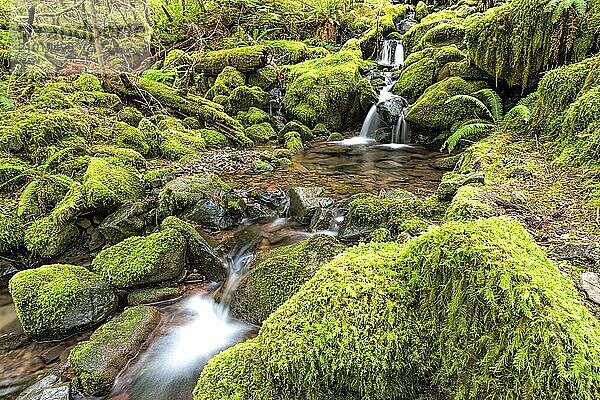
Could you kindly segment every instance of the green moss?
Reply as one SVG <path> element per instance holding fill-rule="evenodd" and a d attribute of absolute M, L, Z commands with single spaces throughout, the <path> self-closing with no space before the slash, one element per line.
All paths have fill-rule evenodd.
<path fill-rule="evenodd" d="M 189 54 L 182 50 L 178 49 L 170 50 L 165 57 L 162 67 L 162 69 L 174 68 L 178 69 L 185 68 L 189 67 L 193 60 Z"/>
<path fill-rule="evenodd" d="M 248 79 L 249 85 L 259 87 L 264 90 L 267 90 L 275 85 L 279 77 L 279 69 L 271 65 L 267 65 L 266 67 L 260 69 L 256 72 L 250 75 Z"/>
<path fill-rule="evenodd" d="M 112 157 L 125 165 L 133 167 L 137 169 L 145 169 L 147 165 L 146 159 L 138 152 L 133 149 L 100 145 L 92 147 L 91 152 L 96 157 Z"/>
<path fill-rule="evenodd" d="M 217 95 L 225 96 L 229 96 L 231 91 L 236 88 L 245 85 L 245 76 L 234 68 L 229 66 L 224 68 L 222 72 L 218 76 L 214 84 L 208 92 L 207 91 L 206 97 L 209 99 L 214 99 Z"/>
<path fill-rule="evenodd" d="M 400 77 L 392 89 L 393 93 L 412 100 L 416 99 L 430 86 L 437 81 L 438 74 L 445 65 L 449 63 L 464 60 L 465 56 L 456 46 L 446 46 L 439 48 L 430 48 L 411 54 L 404 63 Z"/>
<path fill-rule="evenodd" d="M 120 98 L 114 94 L 95 91 L 83 91 L 81 92 L 77 92 L 72 95 L 73 102 L 81 107 L 92 108 L 97 112 L 101 114 L 113 114 L 123 109 L 123 104 Z"/>
<path fill-rule="evenodd" d="M 329 136 L 327 140 L 330 141 L 340 141 L 344 140 L 344 136 L 342 134 L 335 132 Z"/>
<path fill-rule="evenodd" d="M 194 66 L 197 71 L 211 75 L 217 75 L 222 72 L 225 67 L 232 67 L 243 73 L 253 72 L 265 66 L 267 62 L 269 51 L 267 47 L 260 45 L 254 46 L 241 47 L 230 49 L 226 49 L 201 53 L 196 56 L 194 60 Z"/>
<path fill-rule="evenodd" d="M 457 77 L 453 77 L 437 83 L 429 87 L 410 108 L 405 118 L 416 128 L 424 130 L 428 130 L 430 135 L 432 130 L 437 131 L 450 129 L 454 123 L 470 119 L 483 117 L 482 111 L 476 108 L 470 103 L 465 101 L 459 100 L 446 103 L 447 100 L 456 95 L 470 94 L 484 87 L 484 84 L 467 82 L 461 78 Z"/>
<path fill-rule="evenodd" d="M 420 21 L 424 18 L 429 14 L 429 10 L 427 5 L 424 1 L 419 1 L 416 6 L 415 11 L 415 20 Z"/>
<path fill-rule="evenodd" d="M 200 175 L 186 176 L 175 179 L 164 186 L 159 195 L 159 208 L 170 213 L 175 213 L 195 204 L 201 200 L 208 198 L 213 198 L 215 199 L 224 198 L 232 192 L 232 188 L 222 180 L 216 174 Z"/>
<path fill-rule="evenodd" d="M 198 156 L 206 146 L 206 142 L 198 131 L 190 130 L 185 127 L 180 120 L 168 117 L 158 122 L 158 146 L 160 154 L 169 160 L 178 161 L 185 157 L 194 156 Z"/>
<path fill-rule="evenodd" d="M 10 253 L 15 251 L 23 245 L 25 230 L 24 223 L 16 214 L 16 202 L 12 202 L 4 198 L 1 201 L 2 205 L 0 208 L 0 253 Z"/>
<path fill-rule="evenodd" d="M 165 229 L 160 232 L 146 237 L 131 237 L 119 243 L 100 252 L 92 262 L 92 270 L 117 287 L 125 288 L 165 281 L 177 278 L 183 270 L 186 250 L 186 240 L 176 229 Z"/>
<path fill-rule="evenodd" d="M 137 109 L 133 107 L 128 107 L 123 108 L 118 114 L 119 120 L 124 122 L 134 127 L 138 127 L 139 123 L 145 116 Z"/>
<path fill-rule="evenodd" d="M 98 77 L 88 73 L 84 73 L 79 76 L 73 83 L 73 85 L 76 89 L 80 91 L 97 92 L 102 92 L 103 88 L 100 81 Z"/>
<path fill-rule="evenodd" d="M 600 323 L 585 307 L 572 283 L 548 260 L 544 252 L 516 221 L 494 218 L 467 223 L 452 223 L 430 231 L 406 244 L 376 243 L 352 249 L 323 268 L 293 296 L 266 320 L 257 338 L 227 350 L 211 360 L 203 370 L 194 393 L 195 400 L 222 399 L 248 399 L 331 398 L 331 393 L 354 393 L 360 398 L 379 399 L 401 398 L 480 399 L 492 398 L 501 393 L 507 399 L 594 399 L 600 395 Z"/>
<path fill-rule="evenodd" d="M 202 138 L 205 142 L 207 147 L 212 148 L 223 148 L 232 146 L 229 140 L 223 133 L 210 129 L 203 129 L 199 131 Z"/>
<path fill-rule="evenodd" d="M 36 108 L 43 109 L 51 109 L 55 110 L 68 109 L 74 107 L 75 105 L 70 96 L 66 93 L 62 91 L 56 90 L 52 90 L 44 88 L 43 90 L 32 99 L 32 104 L 34 104 Z"/>
<path fill-rule="evenodd" d="M 287 150 L 292 154 L 294 154 L 303 149 L 304 147 L 299 133 L 294 131 L 290 131 L 284 135 L 284 145 Z"/>
<path fill-rule="evenodd" d="M 448 221 L 456 221 L 473 220 L 481 218 L 488 218 L 495 215 L 495 211 L 486 198 L 486 194 L 483 189 L 473 186 L 468 185 L 459 188 L 456 194 L 452 200 L 446 212 L 445 219 Z"/>
<path fill-rule="evenodd" d="M 266 122 L 270 122 L 271 118 L 270 118 L 269 114 L 264 111 L 254 107 L 252 107 L 246 112 L 239 112 L 237 116 L 238 120 L 240 120 L 244 126 L 248 126 L 265 123 Z"/>
<path fill-rule="evenodd" d="M 59 339 L 64 338 L 76 332 L 87 329 L 108 317 L 117 307 L 117 297 L 108 286 L 99 276 L 80 266 L 62 265 L 48 265 L 33 269 L 19 272 L 10 281 L 9 288 L 20 321 L 26 333 L 37 339 Z M 86 306 L 93 309 L 91 315 L 70 315 L 75 310 L 85 310 Z M 96 304 L 90 305 L 91 297 L 96 294 Z M 65 327 L 64 323 L 71 323 Z"/>
<path fill-rule="evenodd" d="M 248 278 L 244 280 L 234 295 L 231 305 L 233 315 L 253 324 L 260 325 L 273 312 L 299 290 L 301 286 L 311 278 L 324 265 L 343 251 L 344 247 L 335 238 L 325 235 L 316 235 L 297 244 L 277 248 L 262 256 L 251 269 Z"/>
<path fill-rule="evenodd" d="M 68 222 L 72 222 L 87 208 L 86 200 L 86 196 L 83 185 L 78 182 L 73 182 L 69 188 L 69 190 L 65 196 L 56 206 L 50 214 L 50 218 L 58 225 L 60 226 Z"/>
<path fill-rule="evenodd" d="M 270 123 L 266 122 L 265 123 L 249 126 L 251 127 L 246 128 L 246 135 L 256 143 L 266 143 L 272 138 L 276 137 L 276 133 Z"/>
<path fill-rule="evenodd" d="M 429 46 L 442 46 L 452 44 L 461 46 L 465 35 L 465 23 L 463 17 L 466 16 L 453 10 L 445 10 L 440 12 L 435 13 L 422 17 L 420 23 L 413 26 L 403 35 L 403 43 L 405 47 L 406 54 L 410 54 L 424 49 Z"/>
<path fill-rule="evenodd" d="M 26 249 L 34 255 L 41 258 L 48 259 L 54 258 L 69 250 L 79 237 L 79 230 L 74 224 L 68 223 L 60 225 L 52 217 L 46 217 L 32 223 L 25 231 L 24 240 Z"/>
<path fill-rule="evenodd" d="M 314 135 L 312 131 L 305 125 L 298 121 L 290 121 L 278 132 L 277 136 L 280 143 L 285 143 L 285 139 L 286 135 L 290 132 L 298 132 L 302 141 L 310 141 L 314 139 Z"/>
<path fill-rule="evenodd" d="M 115 157 L 109 158 L 92 158 L 89 163 L 88 168 L 83 179 L 83 183 L 86 194 L 88 207 L 93 209 L 111 207 L 129 200 L 135 200 L 141 198 L 144 193 L 144 187 L 139 172 L 133 167 L 124 163 Z"/>
<path fill-rule="evenodd" d="M 95 331 L 88 341 L 81 342 L 71 350 L 68 360 L 71 366 L 77 375 L 76 382 L 82 386 L 87 394 L 98 396 L 106 395 L 111 389 L 118 372 L 125 367 L 129 360 L 137 355 L 142 344 L 158 324 L 160 320 L 160 314 L 156 309 L 142 306 L 128 308 L 121 314 Z"/>
<path fill-rule="evenodd" d="M 321 47 L 310 46 L 303 42 L 288 40 L 272 40 L 264 43 L 269 49 L 274 61 L 278 65 L 290 65 L 317 58 L 321 58 L 329 54 L 329 51 Z"/>
<path fill-rule="evenodd" d="M 412 214 L 419 209 L 421 203 L 419 199 L 412 195 L 403 196 L 388 198 L 382 198 L 377 196 L 366 194 L 360 194 L 354 196 L 349 203 L 348 215 L 346 219 L 348 223 L 357 223 L 376 228 L 381 226 L 386 227 L 394 220 L 403 219 Z"/>
<path fill-rule="evenodd" d="M 349 46 L 339 52 L 320 59 L 312 60 L 288 67 L 288 82 L 283 103 L 290 114 L 306 125 L 313 126 L 318 123 L 323 123 L 330 129 L 340 129 L 357 120 L 362 118 L 361 102 L 366 105 L 374 94 L 370 83 L 361 76 L 360 69 L 370 63 L 363 60 L 360 49 Z"/>
<path fill-rule="evenodd" d="M 226 110 L 229 114 L 234 115 L 241 111 L 246 111 L 252 108 L 256 108 L 260 109 L 265 108 L 268 102 L 268 95 L 259 87 L 238 86 L 231 91 L 224 105 Z"/>
<path fill-rule="evenodd" d="M 143 155 L 147 156 L 156 151 L 157 143 L 151 139 L 154 139 L 148 135 L 146 130 L 141 130 L 124 122 L 117 122 L 112 127 L 115 142 L 118 146 L 130 148 Z"/>
<path fill-rule="evenodd" d="M 173 68 L 168 68 L 166 69 L 159 69 L 161 70 L 150 69 L 143 72 L 140 76 L 153 81 L 163 84 L 172 85 L 176 85 L 179 73 L 177 69 Z"/>

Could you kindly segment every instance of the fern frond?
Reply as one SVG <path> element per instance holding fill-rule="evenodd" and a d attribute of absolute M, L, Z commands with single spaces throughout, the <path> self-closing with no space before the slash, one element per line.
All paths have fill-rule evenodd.
<path fill-rule="evenodd" d="M 442 147 L 442 150 L 448 150 L 448 152 L 452 152 L 456 147 L 460 141 L 468 137 L 471 138 L 475 137 L 494 127 L 494 124 L 486 123 L 472 123 L 464 126 L 458 129 L 447 139 Z"/>
<path fill-rule="evenodd" d="M 48 179 L 52 180 L 52 181 L 61 185 L 65 187 L 70 187 L 75 181 L 70 177 L 66 175 L 62 174 L 53 174 L 48 177 Z"/>
<path fill-rule="evenodd" d="M 460 100 L 472 103 L 474 106 L 480 109 L 486 113 L 489 116 L 490 120 L 494 118 L 491 112 L 486 105 L 482 101 L 475 97 L 470 95 L 455 95 L 445 101 L 444 105 L 445 104 L 451 103 L 451 102 Z"/>
<path fill-rule="evenodd" d="M 585 0 L 572 0 L 572 5 L 575 10 L 577 15 L 581 16 L 585 14 L 587 10 L 587 4 Z"/>
<path fill-rule="evenodd" d="M 68 152 L 72 151 L 74 149 L 70 148 L 66 148 L 52 154 L 41 164 L 39 168 L 45 171 L 48 167 L 49 168 L 52 163 L 61 157 Z"/>
<path fill-rule="evenodd" d="M 473 94 L 474 96 L 481 95 L 485 98 L 489 109 L 495 121 L 502 121 L 504 111 L 501 97 L 492 89 L 483 89 Z"/>
<path fill-rule="evenodd" d="M 37 202 L 37 196 L 39 180 L 33 180 L 27 185 L 21 194 L 19 198 L 18 206 L 17 211 L 17 216 L 21 217 L 26 210 L 26 206 L 32 202 L 32 201 Z"/>
<path fill-rule="evenodd" d="M 516 119 L 522 119 L 526 124 L 530 122 L 532 117 L 532 113 L 530 109 L 524 105 L 518 105 L 514 107 L 505 115 L 504 120 L 508 121 Z"/>

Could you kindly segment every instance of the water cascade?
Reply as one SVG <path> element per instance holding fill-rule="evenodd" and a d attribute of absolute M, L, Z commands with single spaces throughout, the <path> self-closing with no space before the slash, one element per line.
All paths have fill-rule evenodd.
<path fill-rule="evenodd" d="M 404 62 L 404 48 L 403 44 L 401 40 L 384 40 L 378 62 L 379 66 L 397 68 L 401 66 Z"/>

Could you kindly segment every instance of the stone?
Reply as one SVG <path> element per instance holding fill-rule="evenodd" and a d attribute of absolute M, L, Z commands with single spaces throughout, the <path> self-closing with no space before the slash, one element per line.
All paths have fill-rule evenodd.
<path fill-rule="evenodd" d="M 584 272 L 581 277 L 581 284 L 582 288 L 586 293 L 588 298 L 596 304 L 600 305 L 600 278 L 597 273 L 591 272 Z"/>
<path fill-rule="evenodd" d="M 127 294 L 127 301 L 128 305 L 132 306 L 152 304 L 174 299 L 182 296 L 186 291 L 185 287 L 162 287 L 158 288 L 136 289 Z"/>
<path fill-rule="evenodd" d="M 241 216 L 230 214 L 224 206 L 212 200 L 207 199 L 199 202 L 191 209 L 189 211 L 182 214 L 183 218 L 199 223 L 204 226 L 212 229 L 221 230 L 226 230 L 232 228 L 241 222 Z"/>
<path fill-rule="evenodd" d="M 510 178 L 524 180 L 528 180 L 532 178 L 533 176 L 532 172 L 521 168 L 517 168 L 509 173 L 508 176 Z"/>
<path fill-rule="evenodd" d="M 139 351 L 142 345 L 158 325 L 161 319 L 161 313 L 153 307 L 138 306 L 127 309 L 119 316 L 97 329 L 92 335 L 89 340 L 78 344 L 71 352 L 69 356 L 69 362 L 77 375 L 76 384 L 81 386 L 86 394 L 97 396 L 103 396 L 109 393 L 118 374 Z"/>
<path fill-rule="evenodd" d="M 110 285 L 99 276 L 80 266 L 54 264 L 19 272 L 10 280 L 9 289 L 14 302 L 16 311 L 25 332 L 36 340 L 57 340 L 65 338 L 75 333 L 82 332 L 91 328 L 106 320 L 118 308 L 118 297 Z"/>
<path fill-rule="evenodd" d="M 389 125 L 396 125 L 399 119 L 404 116 L 406 108 L 409 106 L 408 101 L 404 98 L 399 96 L 395 96 L 377 104 L 377 110 L 381 118 Z"/>
<path fill-rule="evenodd" d="M 58 371 L 54 371 L 49 374 L 38 382 L 24 390 L 15 400 L 70 400 L 70 384 L 67 382 L 62 382 L 59 375 Z"/>
<path fill-rule="evenodd" d="M 553 251 L 555 256 L 558 260 L 579 261 L 594 263 L 600 262 L 600 249 L 597 244 L 589 242 L 575 243 L 577 242 L 569 242 L 556 246 Z"/>
<path fill-rule="evenodd" d="M 317 232 L 326 231 L 330 230 L 330 228 L 335 218 L 335 214 L 333 210 L 329 208 L 327 209 L 321 208 L 316 211 L 311 220 L 309 227 L 309 232 Z"/>
<path fill-rule="evenodd" d="M 0 288 L 5 288 L 8 284 L 9 280 L 19 271 L 12 263 L 8 261 L 3 258 L 0 258 Z"/>
<path fill-rule="evenodd" d="M 146 237 L 134 236 L 123 241 L 100 252 L 92 262 L 92 269 L 116 287 L 123 289 L 172 280 L 180 276 L 184 269 L 187 243 L 185 237 L 175 229 L 168 228 Z"/>
<path fill-rule="evenodd" d="M 131 236 L 143 235 L 151 222 L 151 217 L 149 213 L 157 204 L 153 201 L 144 200 L 125 205 L 107 217 L 99 226 L 99 230 L 109 243 L 114 244 L 122 241 Z"/>
<path fill-rule="evenodd" d="M 289 208 L 290 216 L 302 224 L 308 224 L 317 210 L 321 208 L 330 208 L 333 204 L 333 200 L 323 196 L 324 192 L 324 188 L 320 187 L 295 187 L 290 190 L 290 206 Z"/>
<path fill-rule="evenodd" d="M 447 201 L 452 199 L 460 187 L 475 184 L 485 184 L 485 177 L 484 173 L 475 172 L 473 173 L 463 175 L 452 173 L 447 173 L 443 178 L 437 189 L 436 193 L 440 200 Z"/>

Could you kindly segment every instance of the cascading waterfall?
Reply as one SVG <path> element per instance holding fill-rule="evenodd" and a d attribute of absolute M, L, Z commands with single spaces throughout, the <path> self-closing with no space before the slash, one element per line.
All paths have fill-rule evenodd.
<path fill-rule="evenodd" d="M 404 62 L 404 48 L 403 44 L 401 40 L 386 40 L 383 42 L 378 63 L 381 66 L 388 67 L 392 67 L 396 68 L 401 66 Z"/>

